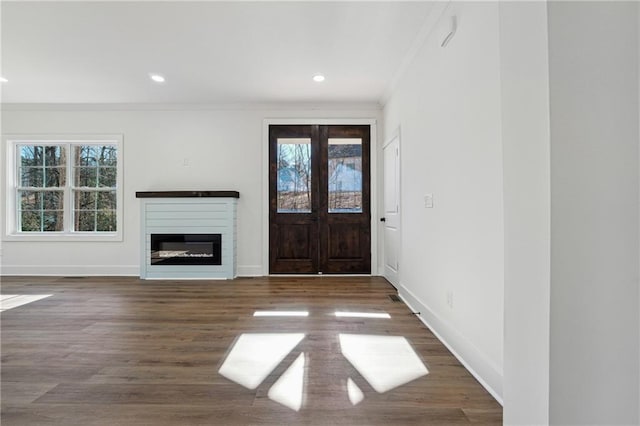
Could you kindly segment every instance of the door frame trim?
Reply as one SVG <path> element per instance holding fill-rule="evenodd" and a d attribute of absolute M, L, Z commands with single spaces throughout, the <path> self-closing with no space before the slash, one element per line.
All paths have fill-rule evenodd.
<path fill-rule="evenodd" d="M 378 253 L 378 233 L 379 229 L 377 220 L 378 216 L 378 179 L 376 178 L 378 170 L 377 120 L 373 118 L 356 118 L 352 119 L 338 118 L 334 119 L 320 118 L 310 118 L 306 119 L 294 118 L 289 119 L 283 118 L 267 118 L 263 120 L 262 139 L 262 199 L 262 276 L 269 276 L 269 152 L 269 125 L 370 125 L 370 201 L 371 219 L 370 223 L 371 235 L 371 275 L 375 276 L 380 274 L 378 266 L 379 262 Z"/>

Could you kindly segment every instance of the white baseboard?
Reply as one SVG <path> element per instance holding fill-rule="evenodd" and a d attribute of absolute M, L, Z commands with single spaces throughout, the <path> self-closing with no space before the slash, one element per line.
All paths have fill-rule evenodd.
<path fill-rule="evenodd" d="M 141 268 L 137 265 L 2 265 L 2 274 L 8 276 L 97 276 L 139 276 Z"/>
<path fill-rule="evenodd" d="M 237 277 L 256 277 L 263 276 L 262 265 L 237 265 Z"/>
<path fill-rule="evenodd" d="M 31 275 L 36 276 L 140 276 L 140 265 L 41 265 L 2 265 L 2 274 L 9 276 L 13 275 L 18 276 L 27 276 Z M 261 265 L 243 265 L 238 267 L 238 276 L 263 276 Z"/>
<path fill-rule="evenodd" d="M 497 370 L 492 362 L 471 342 L 448 323 L 442 319 L 408 289 L 400 284 L 398 291 L 401 298 L 413 312 L 421 312 L 417 316 L 452 353 L 494 398 L 503 406 L 502 394 L 503 374 Z"/>

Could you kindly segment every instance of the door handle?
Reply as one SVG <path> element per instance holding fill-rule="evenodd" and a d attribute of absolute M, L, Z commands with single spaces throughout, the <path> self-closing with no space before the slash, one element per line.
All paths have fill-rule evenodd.
<path fill-rule="evenodd" d="M 381 217 L 383 218 L 380 218 L 380 222 L 386 222 L 386 218 L 385 217 Z"/>

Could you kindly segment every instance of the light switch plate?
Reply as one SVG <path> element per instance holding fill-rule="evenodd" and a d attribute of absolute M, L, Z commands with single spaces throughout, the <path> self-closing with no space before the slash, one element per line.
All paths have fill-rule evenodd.
<path fill-rule="evenodd" d="M 424 197 L 424 207 L 427 208 L 433 208 L 434 206 L 433 194 L 426 194 Z"/>

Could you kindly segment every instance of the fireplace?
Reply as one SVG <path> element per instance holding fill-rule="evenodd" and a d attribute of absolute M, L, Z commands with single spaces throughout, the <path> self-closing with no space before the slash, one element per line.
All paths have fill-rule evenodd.
<path fill-rule="evenodd" d="M 239 196 L 238 191 L 142 191 L 135 194 L 140 200 L 140 219 L 140 278 L 145 279 L 234 279 L 237 275 L 237 204 Z"/>
<path fill-rule="evenodd" d="M 151 250 L 150 265 L 221 265 L 221 234 L 151 234 Z"/>

